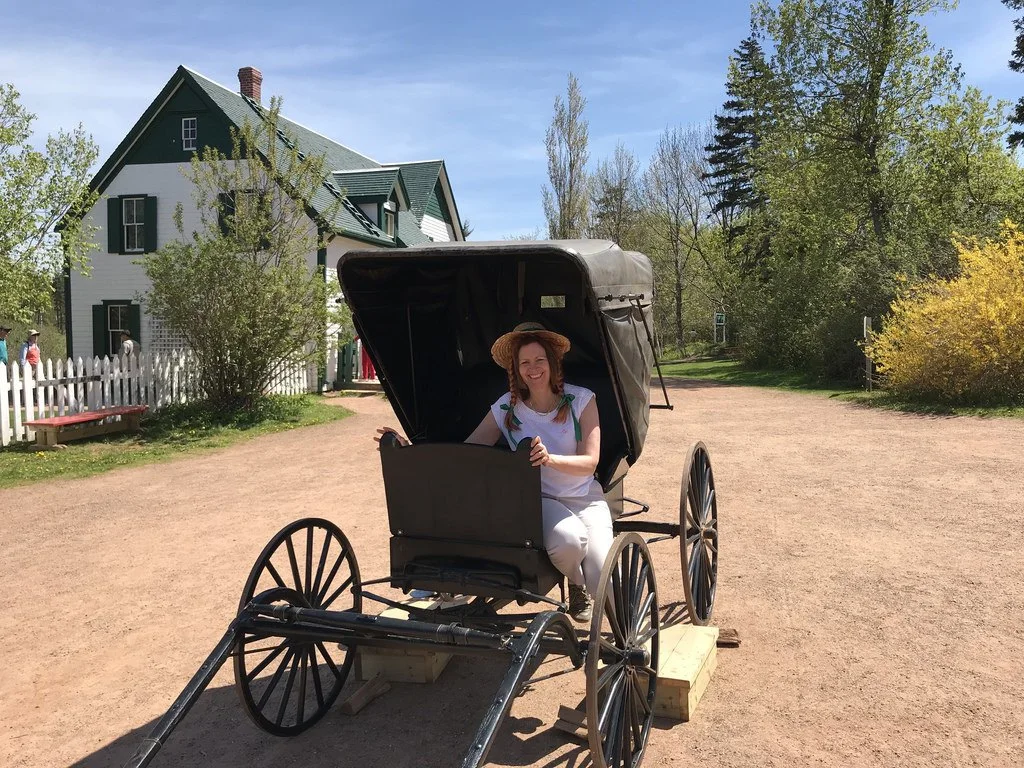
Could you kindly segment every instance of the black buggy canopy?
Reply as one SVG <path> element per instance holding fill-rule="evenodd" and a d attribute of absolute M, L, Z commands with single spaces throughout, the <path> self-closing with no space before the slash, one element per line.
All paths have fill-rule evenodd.
<path fill-rule="evenodd" d="M 597 477 L 608 490 L 640 456 L 648 428 L 651 372 L 654 356 L 647 329 L 652 329 L 653 273 L 648 257 L 600 240 L 575 241 L 444 243 L 393 250 L 351 250 L 338 259 L 338 278 L 357 331 L 407 435 L 415 442 L 462 442 L 485 415 L 490 405 L 508 389 L 507 375 L 489 356 L 493 341 L 522 321 L 537 321 L 569 338 L 573 346 L 565 358 L 565 381 L 596 391 L 603 439 Z"/>

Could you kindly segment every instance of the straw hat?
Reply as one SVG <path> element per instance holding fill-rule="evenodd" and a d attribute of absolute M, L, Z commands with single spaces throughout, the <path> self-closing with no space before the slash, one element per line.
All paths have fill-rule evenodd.
<path fill-rule="evenodd" d="M 571 344 L 565 336 L 546 329 L 542 324 L 535 322 L 525 322 L 518 325 L 511 331 L 498 338 L 492 346 L 491 351 L 492 357 L 498 365 L 508 370 L 512 367 L 512 353 L 515 342 L 521 335 L 528 334 L 541 337 L 549 343 L 559 357 L 563 356 L 569 351 Z"/>
<path fill-rule="evenodd" d="M 34 329 L 30 329 L 27 334 L 29 337 L 34 336 L 40 335 L 38 330 Z"/>

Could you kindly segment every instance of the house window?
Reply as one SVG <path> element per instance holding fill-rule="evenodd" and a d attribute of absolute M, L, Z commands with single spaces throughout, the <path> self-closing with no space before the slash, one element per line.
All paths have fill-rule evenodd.
<path fill-rule="evenodd" d="M 122 216 L 124 252 L 129 253 L 143 252 L 145 248 L 145 197 L 140 197 L 122 199 Z"/>
<path fill-rule="evenodd" d="M 106 338 L 108 343 L 106 354 L 112 356 L 118 354 L 121 344 L 120 335 L 121 331 L 130 331 L 130 324 L 129 305 L 123 304 L 110 304 L 106 306 L 107 314 L 107 333 Z"/>
<path fill-rule="evenodd" d="M 182 118 L 182 149 L 186 151 L 194 151 L 197 147 L 197 117 Z"/>
<path fill-rule="evenodd" d="M 394 237 L 395 229 L 395 213 L 385 209 L 383 216 L 383 228 L 386 235 L 390 237 Z"/>

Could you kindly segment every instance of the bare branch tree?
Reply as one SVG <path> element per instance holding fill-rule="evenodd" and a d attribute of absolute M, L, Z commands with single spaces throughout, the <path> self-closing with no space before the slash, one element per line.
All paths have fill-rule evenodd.
<path fill-rule="evenodd" d="M 588 219 L 588 196 L 586 166 L 588 159 L 588 124 L 583 115 L 586 101 L 580 90 L 578 81 L 574 74 L 568 73 L 567 100 L 563 102 L 561 95 L 556 96 L 552 121 L 546 132 L 546 147 L 548 158 L 548 172 L 550 187 L 543 187 L 543 202 L 550 238 L 555 239 L 581 238 L 585 233 Z"/>
<path fill-rule="evenodd" d="M 644 192 L 649 219 L 649 227 L 654 237 L 658 258 L 668 266 L 675 341 L 680 350 L 684 344 L 683 313 L 682 299 L 688 265 L 694 255 L 707 261 L 700 249 L 700 234 L 710 213 L 707 176 L 708 164 L 704 148 L 711 140 L 710 125 L 684 127 L 678 126 L 667 129 L 661 136 L 644 177 Z"/>

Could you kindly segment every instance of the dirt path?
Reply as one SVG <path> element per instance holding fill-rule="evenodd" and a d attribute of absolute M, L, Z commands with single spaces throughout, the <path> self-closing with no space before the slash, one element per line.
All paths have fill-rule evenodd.
<path fill-rule="evenodd" d="M 644 765 L 791 766 L 1020 766 L 1024 747 L 1024 555 L 1024 424 L 1018 421 L 900 416 L 798 394 L 679 381 L 672 389 L 676 410 L 654 412 L 646 452 L 627 480 L 627 493 L 652 503 L 654 520 L 677 516 L 680 472 L 689 445 L 702 438 L 710 450 L 719 487 L 722 543 L 716 623 L 740 630 L 740 649 L 720 651 L 718 671 L 694 721 L 687 724 L 657 723 Z M 57 481 L 0 492 L 0 576 L 6 592 L 0 615 L 0 766 L 118 766 L 124 761 L 219 639 L 235 609 L 242 583 L 261 547 L 284 524 L 303 515 L 325 516 L 339 524 L 354 544 L 363 573 L 379 577 L 387 572 L 387 527 L 378 460 L 370 438 L 376 424 L 392 420 L 382 399 L 347 400 L 358 415 L 338 423 L 264 437 L 212 454 L 72 481 Z M 168 742 L 153 766 L 358 766 L 391 768 L 458 765 L 503 670 L 489 662 L 456 658 L 434 686 L 399 685 L 354 719 L 333 709 L 319 725 L 294 740 L 271 738 L 251 725 L 238 703 L 226 668 Z M 551 729 L 559 703 L 576 704 L 583 695 L 583 674 L 574 672 L 539 682 L 519 700 L 491 755 L 491 765 L 579 768 L 589 764 L 586 750 Z M 677 548 L 666 542 L 653 546 L 663 603 L 681 597 Z M 545 673 L 569 668 L 562 660 L 541 667 Z"/>

